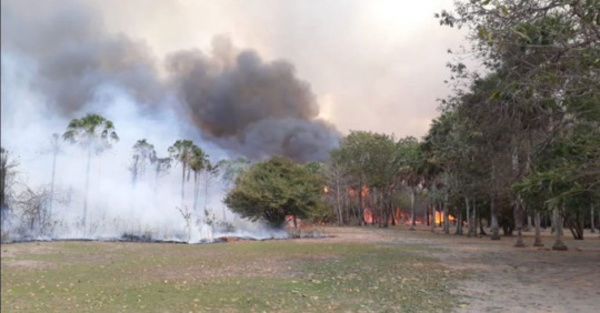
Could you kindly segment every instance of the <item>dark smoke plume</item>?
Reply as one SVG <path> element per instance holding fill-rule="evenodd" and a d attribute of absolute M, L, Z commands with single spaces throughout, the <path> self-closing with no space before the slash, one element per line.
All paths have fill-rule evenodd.
<path fill-rule="evenodd" d="M 327 151 L 335 145 L 339 135 L 333 126 L 316 118 L 320 110 L 309 85 L 295 77 L 295 70 L 292 64 L 284 61 L 264 62 L 254 50 L 236 51 L 226 38 L 218 37 L 213 42 L 212 55 L 208 56 L 196 50 L 177 52 L 167 58 L 167 67 L 172 75 L 182 100 L 188 107 L 194 122 L 216 141 L 249 156 L 258 158 L 270 155 L 282 155 L 302 161 L 317 159 L 322 160 L 327 157 Z"/>
<path fill-rule="evenodd" d="M 110 34 L 105 31 L 102 19 L 81 2 L 67 1 L 56 2 L 2 1 L 2 51 L 33 59 L 36 70 L 31 88 L 43 95 L 48 107 L 58 110 L 64 116 L 71 118 L 87 105 L 94 101 L 98 88 L 116 86 L 124 90 L 139 102 L 150 106 L 157 102 L 163 93 L 162 84 L 158 81 L 154 61 L 148 47 L 121 34 Z"/>
<path fill-rule="evenodd" d="M 148 46 L 125 35 L 107 33 L 101 17 L 81 2 L 67 1 L 54 2 L 2 1 L 2 53 L 7 52 L 33 61 L 36 70 L 31 88 L 43 96 L 49 107 L 68 119 L 80 114 L 95 102 L 100 87 L 115 87 L 132 96 L 143 110 L 150 113 L 170 95 L 177 95 L 182 105 L 174 109 L 183 114 L 182 120 L 190 120 L 200 129 L 204 138 L 214 142 L 226 149 L 257 159 L 279 154 L 299 161 L 326 160 L 329 150 L 336 145 L 340 135 L 332 125 L 317 118 L 320 110 L 309 85 L 296 77 L 293 65 L 284 61 L 265 62 L 252 50 L 237 51 L 227 38 L 218 37 L 213 40 L 213 48 L 209 56 L 197 50 L 175 52 L 168 56 L 165 65 L 170 75 L 168 83 L 159 79 L 156 63 Z"/>

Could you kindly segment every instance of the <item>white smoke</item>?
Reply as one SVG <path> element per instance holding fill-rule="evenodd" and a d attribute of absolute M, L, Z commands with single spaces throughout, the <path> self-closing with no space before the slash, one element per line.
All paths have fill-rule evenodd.
<path fill-rule="evenodd" d="M 241 219 L 227 209 L 221 201 L 226 191 L 218 181 L 209 190 L 209 200 L 201 191 L 198 210 L 189 219 L 191 229 L 187 228 L 186 220 L 176 208 L 180 206 L 181 168 L 179 164 L 174 164 L 167 175 L 156 180 L 150 168 L 133 189 L 131 181 L 131 174 L 128 170 L 132 156 L 132 147 L 137 140 L 145 138 L 154 145 L 159 157 L 167 157 L 167 148 L 177 139 L 192 139 L 208 153 L 212 163 L 231 156 L 215 146 L 200 140 L 202 136 L 197 129 L 180 118 L 173 109 L 179 106 L 174 97 L 168 94 L 161 100 L 166 105 L 159 105 L 160 109 L 148 113 L 129 91 L 118 84 L 107 81 L 96 86 L 90 98 L 73 116 L 81 117 L 88 113 L 97 113 L 114 122 L 120 140 L 112 148 L 92 158 L 86 228 L 81 225 L 85 190 L 86 155 L 79 146 L 64 142 L 56 163 L 55 192 L 51 215 L 47 222 L 55 226 L 46 231 L 25 233 L 21 239 L 84 239 L 118 239 L 125 235 L 150 238 L 156 240 L 180 241 L 193 243 L 212 240 L 221 235 L 247 236 L 260 239 L 285 236 L 284 232 L 271 230 L 260 224 L 254 224 Z M 17 195 L 28 189 L 34 190 L 47 189 L 51 180 L 52 154 L 45 151 L 53 133 L 63 134 L 70 120 L 57 112 L 33 86 L 32 81 L 38 76 L 35 60 L 2 50 L 1 64 L 2 98 L 1 135 L 3 147 L 19 158 L 18 183 L 13 186 Z M 24 224 L 15 208 L 9 223 L 5 224 L 4 232 L 13 233 Z M 185 207 L 191 210 L 193 203 L 192 181 L 186 183 L 186 196 Z M 204 215 L 204 208 L 209 209 L 212 214 Z M 44 203 L 44 211 L 49 208 L 48 203 Z"/>

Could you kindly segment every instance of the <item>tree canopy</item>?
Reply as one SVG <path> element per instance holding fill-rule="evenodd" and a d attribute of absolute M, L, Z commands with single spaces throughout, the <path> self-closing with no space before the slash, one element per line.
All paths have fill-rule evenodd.
<path fill-rule="evenodd" d="M 287 215 L 299 218 L 309 218 L 322 204 L 323 181 L 309 169 L 289 159 L 281 157 L 275 157 L 267 161 L 257 163 L 239 175 L 236 180 L 236 185 L 227 195 L 224 201 L 233 211 L 253 221 L 262 219 L 279 228 L 284 222 Z"/>

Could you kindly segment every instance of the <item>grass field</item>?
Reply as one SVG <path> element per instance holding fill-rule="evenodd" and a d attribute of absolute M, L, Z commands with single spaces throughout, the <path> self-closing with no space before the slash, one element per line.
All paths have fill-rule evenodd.
<path fill-rule="evenodd" d="M 368 238 L 339 235 L 333 238 L 253 242 L 236 242 L 224 244 L 198 245 L 143 243 L 87 242 L 60 242 L 26 243 L 2 245 L 1 274 L 1 298 L 2 312 L 445 312 L 459 305 L 458 298 L 450 295 L 452 284 L 465 275 L 459 271 L 450 271 L 433 259 L 425 257 L 434 247 L 416 244 L 394 244 L 394 238 L 399 232 L 373 229 L 359 232 L 365 236 L 376 235 Z"/>

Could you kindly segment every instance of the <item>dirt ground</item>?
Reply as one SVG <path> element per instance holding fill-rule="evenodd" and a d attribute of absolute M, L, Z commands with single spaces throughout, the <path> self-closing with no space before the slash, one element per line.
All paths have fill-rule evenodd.
<path fill-rule="evenodd" d="M 528 246 L 523 248 L 513 247 L 517 237 L 504 237 L 499 241 L 492 241 L 488 238 L 469 238 L 462 236 L 440 234 L 440 228 L 433 234 L 423 227 L 413 232 L 403 229 L 398 232 L 377 231 L 337 228 L 327 228 L 325 233 L 336 236 L 327 240 L 339 241 L 392 242 L 403 245 L 410 244 L 431 246 L 435 252 L 426 252 L 427 256 L 437 259 L 451 269 L 468 272 L 468 278 L 460 282 L 454 293 L 462 299 L 458 312 L 598 312 L 600 307 L 600 239 L 599 234 L 586 233 L 586 239 L 582 241 L 574 241 L 568 232 L 564 239 L 569 251 L 551 251 L 553 238 L 547 229 L 542 234 L 545 247 L 533 247 L 533 232 L 525 232 L 525 241 Z"/>
<path fill-rule="evenodd" d="M 327 227 L 322 230 L 327 237 L 318 239 L 296 239 L 296 243 L 359 243 L 395 245 L 403 246 L 412 245 L 426 249 L 415 249 L 415 253 L 437 260 L 450 270 L 466 274 L 466 279 L 460 280 L 452 292 L 459 300 L 457 312 L 597 312 L 600 305 L 600 234 L 587 233 L 584 241 L 575 241 L 568 232 L 564 238 L 569 251 L 551 251 L 553 240 L 549 230 L 543 231 L 543 241 L 546 246 L 541 248 L 533 247 L 533 232 L 525 232 L 525 241 L 529 246 L 522 248 L 514 247 L 516 237 L 504 237 L 499 241 L 491 241 L 488 237 L 480 238 L 441 234 L 439 227 L 434 234 L 423 226 L 415 231 L 408 231 L 406 225 L 391 229 L 344 227 Z M 53 242 L 44 244 L 34 243 L 2 246 L 3 266 L 20 268 L 24 270 L 52 268 L 56 264 L 35 259 L 22 259 L 18 256 L 64 253 L 69 256 L 60 242 Z M 81 246 L 92 250 L 109 244 L 111 253 L 96 256 L 107 260 L 123 253 L 133 254 L 147 252 L 147 245 L 131 243 L 107 243 L 97 242 Z M 267 264 L 262 261 L 257 264 L 252 263 L 241 269 L 247 272 L 255 272 L 264 276 L 268 274 L 257 270 L 277 271 L 278 266 L 287 263 L 275 260 Z M 168 244 L 155 244 L 152 248 L 166 250 L 156 255 L 172 255 L 179 250 Z M 228 262 L 213 250 L 211 258 L 214 262 L 224 263 Z M 169 275 L 165 274 L 164 280 L 184 275 L 171 269 Z M 233 275 L 238 272 L 228 268 L 219 272 Z M 200 267 L 196 273 L 199 278 L 206 279 Z M 228 244 L 245 245 L 243 241 Z M 81 261 L 79 253 L 76 260 Z"/>

